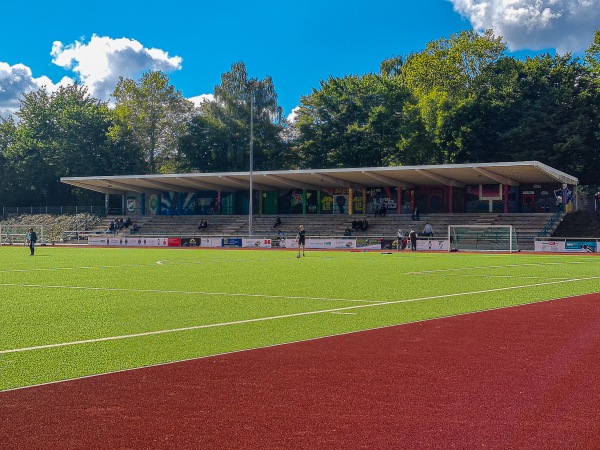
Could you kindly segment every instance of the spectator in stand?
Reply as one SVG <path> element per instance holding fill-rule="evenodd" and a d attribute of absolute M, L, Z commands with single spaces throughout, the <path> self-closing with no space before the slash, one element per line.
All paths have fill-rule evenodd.
<path fill-rule="evenodd" d="M 412 220 L 415 221 L 419 221 L 419 211 L 417 207 L 415 207 L 414 211 L 413 209 Z"/>
<path fill-rule="evenodd" d="M 199 226 L 198 225 L 198 230 L 206 229 L 208 225 L 206 220 L 201 220 Z"/>
<path fill-rule="evenodd" d="M 562 192 L 561 194 L 556 196 L 556 209 L 559 210 L 561 209 L 563 203 Z"/>
<path fill-rule="evenodd" d="M 433 237 L 433 229 L 430 223 L 428 222 L 426 222 L 422 235 L 425 236 L 429 237 Z"/>
<path fill-rule="evenodd" d="M 367 231 L 369 225 L 366 216 L 361 223 L 361 230 L 363 231 Z"/>
<path fill-rule="evenodd" d="M 127 228 L 130 226 L 131 226 L 132 222 L 130 218 L 128 217 L 127 217 L 124 222 L 123 225 L 126 229 Z"/>
<path fill-rule="evenodd" d="M 352 230 L 348 227 L 346 227 L 344 234 L 344 236 L 351 236 L 352 234 Z"/>
<path fill-rule="evenodd" d="M 595 210 L 598 211 L 596 210 L 600 209 L 600 191 L 596 193 L 595 198 Z"/>
<path fill-rule="evenodd" d="M 133 234 L 137 232 L 138 232 L 141 227 L 136 223 L 138 222 L 133 222 L 131 230 L 132 235 Z"/>
<path fill-rule="evenodd" d="M 381 204 L 381 206 L 376 210 L 375 215 L 375 216 L 379 215 L 384 218 L 387 212 L 387 208 L 385 204 Z"/>
<path fill-rule="evenodd" d="M 276 228 L 282 224 L 282 222 L 279 216 L 277 216 L 275 222 L 273 226 L 273 228 Z"/>

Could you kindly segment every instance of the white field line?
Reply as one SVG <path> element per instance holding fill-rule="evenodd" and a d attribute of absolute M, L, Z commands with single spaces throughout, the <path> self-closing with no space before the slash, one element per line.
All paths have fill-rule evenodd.
<path fill-rule="evenodd" d="M 168 290 L 156 289 L 116 288 L 85 286 L 61 285 L 26 284 L 20 283 L 0 283 L 0 287 L 20 287 L 25 288 L 56 289 L 84 290 L 95 291 L 144 293 L 166 294 L 220 296 L 259 298 L 293 300 L 321 300 L 351 302 L 381 303 L 381 300 L 355 299 L 319 297 L 297 296 L 274 295 L 258 294 L 221 292 L 199 291 Z"/>
<path fill-rule="evenodd" d="M 584 264 L 584 262 L 578 261 L 573 261 L 565 263 L 558 262 L 542 263 L 533 263 L 513 264 L 499 265 L 481 266 L 465 267 L 455 268 L 437 269 L 417 271 L 406 272 L 405 275 L 421 275 L 446 273 L 481 270 L 514 268 L 531 267 L 541 267 L 554 265 L 575 264 Z"/>
<path fill-rule="evenodd" d="M 21 273 L 38 272 L 61 271 L 83 270 L 98 269 L 115 269 L 138 268 L 161 266 L 197 265 L 208 264 L 219 264 L 225 262 L 247 262 L 268 261 L 263 259 L 259 260 L 252 260 L 248 259 L 244 260 L 237 259 L 233 260 L 223 260 L 219 259 L 209 260 L 192 260 L 179 259 L 175 260 L 160 260 L 153 263 L 139 264 L 113 265 L 85 266 L 63 267 L 36 268 L 14 269 L 1 269 L 0 273 Z M 404 272 L 403 274 L 423 274 L 449 272 L 456 272 L 496 268 L 500 269 L 505 268 L 514 268 L 530 266 L 544 266 L 574 264 L 587 264 L 588 261 L 564 261 L 512 264 L 483 266 L 465 267 Z M 505 255 L 488 255 L 488 257 L 496 257 Z M 289 258 L 282 258 L 279 260 L 284 261 L 290 260 Z M 321 259 L 332 259 L 332 257 L 322 257 Z M 546 256 L 549 258 L 556 258 L 556 256 Z"/>
<path fill-rule="evenodd" d="M 345 312 L 365 308 L 377 307 L 424 301 L 438 299 L 497 292 L 568 283 L 595 280 L 600 279 L 600 276 L 554 281 L 524 285 L 490 289 L 433 296 L 365 304 L 351 306 L 331 309 L 311 311 L 284 315 L 273 316 L 220 323 L 179 328 L 116 336 L 61 343 L 50 344 L 30 347 L 4 350 L 0 351 L 0 355 L 5 354 L 15 353 L 71 346 L 127 339 L 180 332 L 237 325 L 269 321 L 320 314 Z"/>

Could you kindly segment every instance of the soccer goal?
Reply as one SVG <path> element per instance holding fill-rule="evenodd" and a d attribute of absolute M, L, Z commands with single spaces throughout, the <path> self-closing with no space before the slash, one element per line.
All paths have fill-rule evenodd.
<path fill-rule="evenodd" d="M 513 226 L 509 225 L 448 225 L 448 239 L 450 251 L 464 250 L 465 251 L 491 251 L 518 252 L 517 239 L 517 235 Z"/>
<path fill-rule="evenodd" d="M 0 245 L 10 245 L 25 244 L 27 233 L 29 228 L 33 228 L 37 235 L 37 244 L 45 243 L 44 226 L 40 225 L 29 225 L 20 224 L 16 225 L 0 225 Z"/>

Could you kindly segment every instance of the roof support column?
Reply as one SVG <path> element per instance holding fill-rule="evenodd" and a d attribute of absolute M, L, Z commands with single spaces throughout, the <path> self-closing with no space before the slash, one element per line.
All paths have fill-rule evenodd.
<path fill-rule="evenodd" d="M 503 184 L 503 197 L 504 213 L 508 213 L 508 184 Z"/>
<path fill-rule="evenodd" d="M 401 214 L 402 204 L 401 206 L 402 193 L 402 189 L 404 189 L 400 186 L 398 186 L 397 189 L 397 202 L 396 200 L 397 206 L 397 214 L 399 215 Z"/>
<path fill-rule="evenodd" d="M 302 214 L 305 215 L 307 214 L 307 190 L 305 189 L 303 189 L 302 194 Z"/>
<path fill-rule="evenodd" d="M 317 191 L 317 214 L 321 214 L 321 191 L 319 188 Z"/>
<path fill-rule="evenodd" d="M 108 193 L 106 193 L 105 196 L 105 214 L 107 218 L 109 215 L 109 198 L 110 194 Z"/>
<path fill-rule="evenodd" d="M 353 195 L 354 193 L 353 188 L 349 188 L 348 193 L 349 191 L 349 201 L 348 210 L 348 214 L 351 215 L 353 214 Z"/>
<path fill-rule="evenodd" d="M 448 212 L 452 214 L 453 212 L 453 186 L 449 185 L 451 186 L 448 186 L 448 196 L 449 194 L 448 203 Z"/>

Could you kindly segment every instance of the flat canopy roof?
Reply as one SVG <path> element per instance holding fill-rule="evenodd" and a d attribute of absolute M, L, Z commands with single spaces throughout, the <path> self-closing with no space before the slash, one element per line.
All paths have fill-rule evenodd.
<path fill-rule="evenodd" d="M 155 193 L 166 191 L 185 192 L 207 190 L 230 192 L 250 189 L 250 182 L 252 178 L 253 189 L 269 191 L 288 189 L 307 189 L 311 190 L 339 188 L 363 189 L 369 187 L 402 187 L 407 188 L 442 185 L 458 187 L 483 184 L 505 184 L 513 186 L 524 184 L 557 183 L 573 185 L 579 184 L 577 178 L 536 161 L 519 162 L 406 166 L 365 168 L 270 171 L 203 173 L 82 177 L 62 177 L 61 182 L 81 188 L 108 194 L 124 194 L 128 192 Z"/>

